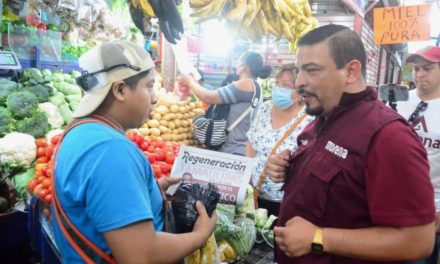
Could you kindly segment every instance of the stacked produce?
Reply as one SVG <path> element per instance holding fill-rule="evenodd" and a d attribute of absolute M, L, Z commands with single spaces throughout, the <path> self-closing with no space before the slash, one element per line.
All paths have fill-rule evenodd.
<path fill-rule="evenodd" d="M 170 176 L 170 173 L 175 160 L 175 158 L 179 151 L 180 145 L 176 143 L 164 142 L 164 140 L 160 138 L 155 138 L 148 136 L 145 137 L 143 136 L 135 130 L 131 130 L 126 132 L 126 136 L 138 146 L 144 153 L 144 154 L 149 161 L 152 167 L 153 173 L 156 178 L 166 177 Z"/>
<path fill-rule="evenodd" d="M 192 119 L 197 116 L 205 113 L 201 102 L 192 102 L 188 99 L 182 101 L 178 101 L 170 95 L 163 95 L 157 102 L 152 113 L 152 118 L 145 123 L 138 131 L 144 136 L 160 137 L 167 142 L 175 142 L 187 145 L 195 145 L 196 143 L 192 135 Z"/>
<path fill-rule="evenodd" d="M 34 177 L 28 184 L 28 189 L 38 196 L 41 199 L 50 204 L 52 199 L 52 193 L 53 167 L 52 169 L 53 164 L 50 162 L 52 158 L 54 150 L 59 143 L 61 137 L 61 133 L 51 138 L 49 141 L 44 138 L 40 138 L 35 141 L 37 148 L 36 154 L 37 156 L 37 161 L 34 170 L 35 170 Z"/>
<path fill-rule="evenodd" d="M 192 16 L 197 17 L 202 21 L 208 20 L 217 17 L 225 17 L 230 23 L 231 28 L 237 30 L 237 36 L 248 38 L 255 42 L 260 42 L 262 37 L 271 35 L 279 39 L 284 36 L 289 42 L 290 50 L 295 54 L 298 40 L 309 31 L 318 26 L 318 22 L 312 15 L 310 6 L 307 0 L 234 0 L 230 1 L 224 0 L 190 0 L 190 5 L 194 10 Z"/>

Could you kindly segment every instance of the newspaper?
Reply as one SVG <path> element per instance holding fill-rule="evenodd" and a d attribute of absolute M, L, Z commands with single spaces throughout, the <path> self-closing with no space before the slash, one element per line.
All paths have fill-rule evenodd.
<path fill-rule="evenodd" d="M 180 178 L 182 182 L 187 182 L 204 184 L 211 183 L 215 184 L 219 190 L 220 194 L 220 202 L 229 204 L 240 205 L 244 203 L 247 187 L 250 181 L 252 170 L 254 166 L 255 160 L 251 158 L 217 152 L 193 147 L 182 146 L 173 166 L 171 173 L 171 177 L 176 178 Z M 173 195 L 179 184 L 175 184 L 168 188 L 167 194 Z"/>

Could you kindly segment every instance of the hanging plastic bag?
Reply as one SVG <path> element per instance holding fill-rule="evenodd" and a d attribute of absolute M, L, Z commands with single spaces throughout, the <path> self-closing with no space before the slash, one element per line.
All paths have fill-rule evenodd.
<path fill-rule="evenodd" d="M 209 216 L 211 216 L 216 207 L 220 197 L 220 194 L 216 186 L 210 183 L 206 185 L 201 185 L 197 183 L 189 183 L 185 184 L 181 184 L 177 189 L 172 199 L 171 204 L 176 223 L 176 228 L 178 233 L 182 233 L 191 232 L 198 217 L 198 213 L 196 207 L 196 201 L 201 201 L 204 205 Z"/>
<path fill-rule="evenodd" d="M 240 216 L 236 221 L 236 225 L 240 228 L 238 232 L 231 236 L 226 238 L 227 242 L 231 245 L 235 252 L 241 257 L 247 257 L 255 243 L 256 239 L 256 231 L 254 221 L 244 216 Z"/>
<path fill-rule="evenodd" d="M 89 0 L 82 0 L 80 3 L 78 10 L 77 20 L 78 24 L 88 28 L 89 27 L 92 25 L 92 6 Z"/>

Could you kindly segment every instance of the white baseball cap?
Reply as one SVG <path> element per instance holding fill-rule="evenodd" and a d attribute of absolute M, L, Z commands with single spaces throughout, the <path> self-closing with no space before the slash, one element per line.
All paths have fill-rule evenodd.
<path fill-rule="evenodd" d="M 94 112 L 102 103 L 106 97 L 113 83 L 117 81 L 123 80 L 151 69 L 155 66 L 153 61 L 149 53 L 139 46 L 133 43 L 126 41 L 113 41 L 94 47 L 79 58 L 79 65 L 82 71 L 82 76 L 76 80 L 82 87 L 84 91 L 84 95 L 77 109 L 73 114 L 73 118 L 78 118 L 86 116 Z M 81 85 L 81 80 L 85 80 L 88 85 Z M 103 71 L 95 74 L 94 73 L 98 71 Z"/>

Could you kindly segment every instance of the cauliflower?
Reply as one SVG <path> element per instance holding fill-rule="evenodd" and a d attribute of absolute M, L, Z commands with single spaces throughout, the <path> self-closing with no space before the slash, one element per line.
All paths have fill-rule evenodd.
<path fill-rule="evenodd" d="M 35 143 L 35 138 L 28 134 L 21 133 L 13 132 L 0 139 L 0 163 L 18 164 L 26 166 L 30 166 L 36 157 L 36 151 L 37 147 Z"/>
<path fill-rule="evenodd" d="M 64 123 L 64 120 L 59 111 L 57 107 L 53 104 L 49 102 L 46 102 L 38 105 L 40 111 L 45 112 L 48 118 L 48 122 L 50 125 L 52 129 L 54 129 L 62 127 Z"/>

